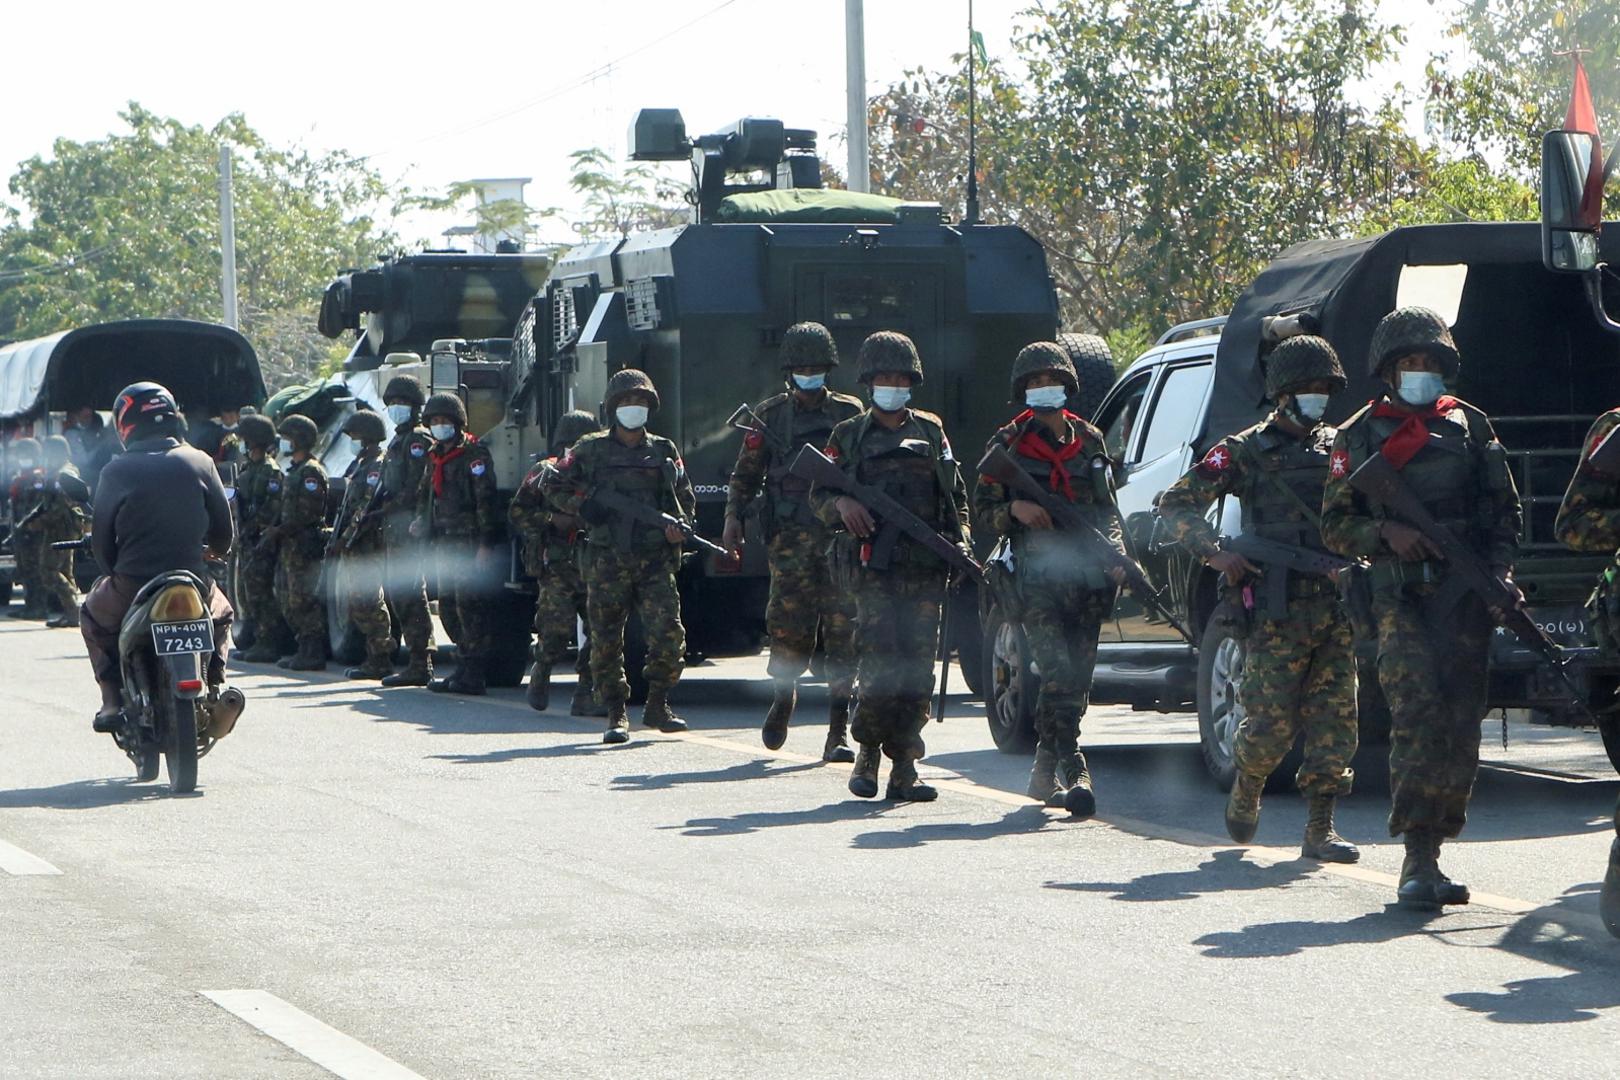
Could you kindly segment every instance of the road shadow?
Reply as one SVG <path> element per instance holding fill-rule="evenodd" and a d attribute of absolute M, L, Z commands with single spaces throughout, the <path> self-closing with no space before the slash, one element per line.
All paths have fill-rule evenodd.
<path fill-rule="evenodd" d="M 131 778 L 105 778 L 78 781 L 47 787 L 0 791 L 0 808 L 42 808 L 72 810 L 93 809 L 172 797 L 166 784 L 161 781 L 140 783 Z"/>
<path fill-rule="evenodd" d="M 459 764 L 497 764 L 528 759 L 545 759 L 614 753 L 651 746 L 652 742 L 638 741 L 615 745 L 596 743 L 567 744 L 545 747 L 516 748 L 480 754 L 452 754 L 430 755 L 430 759 L 448 761 Z"/>
<path fill-rule="evenodd" d="M 1015 808 L 996 821 L 979 823 L 918 823 L 899 830 L 866 832 L 855 837 L 850 846 L 858 849 L 873 850 L 887 850 L 920 847 L 928 844 L 950 841 L 983 841 L 1013 835 L 1039 832 L 1050 823 L 1064 824 L 1068 819 L 1047 815 L 1044 807 L 1033 803 L 1028 806 Z"/>
<path fill-rule="evenodd" d="M 809 825 L 820 825 L 877 818 L 896 808 L 897 804 L 874 800 L 847 799 L 839 802 L 786 811 L 744 813 L 728 817 L 699 818 L 690 820 L 683 825 L 663 826 L 668 829 L 680 829 L 685 836 L 706 837 L 740 836 L 770 829 Z"/>
<path fill-rule="evenodd" d="M 820 769 L 824 766 L 819 762 L 772 767 L 773 761 L 766 759 L 754 759 L 714 770 L 619 776 L 613 780 L 611 791 L 643 791 L 666 790 L 685 785 L 766 779 L 807 771 Z"/>
<path fill-rule="evenodd" d="M 1303 859 L 1263 866 L 1245 859 L 1243 850 L 1219 850 L 1194 870 L 1164 872 L 1145 875 L 1126 882 L 1047 882 L 1045 888 L 1068 891 L 1110 893 L 1112 899 L 1133 902 L 1161 902 L 1190 900 L 1206 894 L 1267 890 L 1290 884 L 1310 876 L 1319 864 Z"/>
<path fill-rule="evenodd" d="M 1507 923 L 1433 925 L 1445 915 L 1438 911 L 1409 911 L 1392 902 L 1377 912 L 1369 912 L 1341 922 L 1311 921 L 1306 920 L 1250 925 L 1238 931 L 1211 933 L 1195 940 L 1193 944 L 1204 947 L 1205 957 L 1231 959 L 1259 959 L 1299 955 L 1309 949 L 1355 944 L 1380 944 L 1420 934 L 1438 938 L 1448 935 L 1506 928 Z"/>

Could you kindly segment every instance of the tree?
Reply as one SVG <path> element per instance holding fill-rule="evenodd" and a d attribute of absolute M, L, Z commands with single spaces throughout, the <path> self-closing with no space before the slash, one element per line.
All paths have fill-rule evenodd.
<path fill-rule="evenodd" d="M 375 217 L 380 208 L 392 208 L 394 193 L 376 172 L 350 155 L 271 147 L 236 113 L 208 129 L 159 116 L 132 102 L 120 116 L 130 130 L 90 142 L 56 140 L 50 156 L 25 160 L 10 180 L 9 190 L 20 206 L 7 206 L 0 232 L 0 339 L 26 338 L 88 323 L 135 317 L 180 317 L 217 321 L 221 316 L 217 170 L 220 146 L 233 147 L 236 245 L 241 330 L 258 347 L 268 382 L 310 375 L 330 359 L 331 345 L 315 331 L 315 314 L 323 286 L 341 268 L 368 265 L 399 242 Z"/>
<path fill-rule="evenodd" d="M 573 223 L 576 232 L 586 241 L 626 237 L 633 232 L 670 227 L 689 222 L 690 214 L 684 202 L 685 188 L 666 174 L 645 163 L 637 163 L 621 170 L 617 168 L 607 151 L 599 147 L 579 150 L 571 154 L 571 187 L 583 197 L 585 216 Z"/>

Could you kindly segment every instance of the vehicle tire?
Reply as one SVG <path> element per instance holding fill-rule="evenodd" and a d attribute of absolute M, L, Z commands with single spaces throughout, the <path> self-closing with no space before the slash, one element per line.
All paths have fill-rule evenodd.
<path fill-rule="evenodd" d="M 521 685 L 532 659 L 530 627 L 534 618 L 533 597 L 503 590 L 502 595 L 492 601 L 496 613 L 492 623 L 496 629 L 486 666 L 486 679 L 489 685 L 497 687 L 515 687 Z"/>
<path fill-rule="evenodd" d="M 978 613 L 979 604 L 976 590 L 964 584 L 958 593 L 951 598 L 950 643 L 959 664 L 963 681 L 972 695 L 982 700 L 985 668 L 984 653 L 985 637 L 979 624 Z"/>
<path fill-rule="evenodd" d="M 1201 753 L 1212 778 L 1220 790 L 1229 791 L 1235 779 L 1234 745 L 1237 731 L 1245 716 L 1240 697 L 1246 648 L 1244 640 L 1233 636 L 1226 622 L 1212 618 L 1208 621 L 1198 650 L 1199 664 L 1196 694 Z M 1301 762 L 1300 737 L 1296 734 L 1295 744 L 1266 780 L 1266 792 L 1289 791 Z"/>
<path fill-rule="evenodd" d="M 1116 379 L 1115 361 L 1107 341 L 1096 335 L 1074 334 L 1059 334 L 1057 340 L 1067 351 L 1076 369 L 1079 391 L 1071 403 L 1072 410 L 1089 421 L 1093 416 Z"/>
<path fill-rule="evenodd" d="M 985 622 L 983 643 L 981 647 L 983 667 L 982 683 L 987 720 L 993 742 L 1001 752 L 1009 754 L 1027 754 L 1034 750 L 1037 739 L 1034 722 L 1034 707 L 1040 679 L 1028 669 L 1028 645 L 1020 625 L 1003 620 L 998 608 L 992 608 Z"/>
<path fill-rule="evenodd" d="M 327 635 L 332 659 L 339 664 L 347 665 L 358 664 L 365 658 L 365 638 L 352 621 L 350 610 L 351 591 L 348 585 L 348 561 L 340 556 L 335 556 L 327 576 L 324 604 L 327 623 Z"/>
<path fill-rule="evenodd" d="M 198 757 L 197 718 L 195 701 L 177 697 L 166 683 L 161 686 L 158 697 L 158 704 L 163 714 L 166 727 L 163 749 L 171 794 L 182 795 L 194 792 L 197 780 Z"/>
<path fill-rule="evenodd" d="M 1598 715 L 1598 726 L 1605 750 L 1612 766 L 1616 771 L 1620 773 L 1620 717 L 1613 713 L 1603 713 Z"/>
<path fill-rule="evenodd" d="M 10 605 L 14 590 L 14 582 L 9 578 L 0 578 L 0 607 L 6 607 Z"/>

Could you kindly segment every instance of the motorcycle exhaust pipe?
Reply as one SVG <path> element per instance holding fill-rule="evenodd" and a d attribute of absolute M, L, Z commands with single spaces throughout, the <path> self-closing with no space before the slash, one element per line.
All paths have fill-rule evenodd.
<path fill-rule="evenodd" d="M 210 706 L 207 733 L 213 740 L 221 739 L 232 732 L 245 707 L 245 696 L 242 691 L 235 687 L 226 687 L 220 693 L 217 700 Z"/>

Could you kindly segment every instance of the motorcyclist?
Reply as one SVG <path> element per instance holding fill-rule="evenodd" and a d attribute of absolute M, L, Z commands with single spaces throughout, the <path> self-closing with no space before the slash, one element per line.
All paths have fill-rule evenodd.
<path fill-rule="evenodd" d="M 79 620 L 102 699 L 93 727 L 103 733 L 116 731 L 121 723 L 121 675 L 118 652 L 120 627 L 139 590 L 157 575 L 176 570 L 188 570 L 201 581 L 214 627 L 215 652 L 206 670 L 210 704 L 220 700 L 233 610 L 222 589 L 214 587 L 206 565 L 205 550 L 224 556 L 235 539 L 228 499 L 211 458 L 181 441 L 180 413 L 173 395 L 158 383 L 142 382 L 128 386 L 115 397 L 112 420 L 125 450 L 103 469 L 96 492 L 91 545 L 103 573 L 84 600 Z"/>

